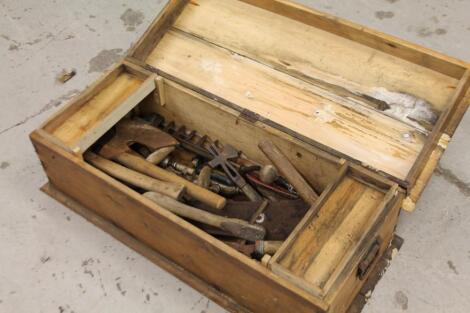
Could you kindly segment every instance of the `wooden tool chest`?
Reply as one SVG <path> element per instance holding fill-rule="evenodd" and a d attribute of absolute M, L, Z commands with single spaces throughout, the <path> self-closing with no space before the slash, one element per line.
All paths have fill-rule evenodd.
<path fill-rule="evenodd" d="M 400 209 L 413 209 L 470 102 L 470 65 L 418 46 L 285 0 L 171 0 L 124 60 L 30 135 L 49 180 L 44 190 L 100 227 L 232 312 L 345 312 L 392 240 Z M 213 227 L 234 233 L 233 228 L 222 228 L 218 217 L 210 222 L 174 213 L 179 205 L 168 207 L 146 193 L 160 187 L 154 179 L 173 183 L 165 192 L 175 201 L 184 193 L 186 197 L 205 200 L 211 214 L 230 209 L 225 200 L 212 190 L 207 201 L 207 189 L 186 183 L 160 169 L 134 161 L 136 154 L 108 149 L 109 160 L 103 158 L 102 149 L 111 135 L 118 136 L 119 129 L 146 116 L 156 116 L 167 123 L 161 129 L 171 133 L 182 146 L 189 130 L 241 152 L 240 158 L 262 165 L 277 164 L 262 148 L 262 142 L 268 141 L 301 176 L 294 186 L 309 185 L 311 190 L 295 189 L 308 206 L 299 214 L 287 217 L 283 202 L 267 204 L 266 216 L 272 224 L 282 228 L 280 218 L 296 222 L 280 235 L 266 225 L 269 237 L 284 236 L 276 249 L 254 259 L 236 247 L 256 240 L 246 227 L 235 242 L 224 242 Z M 249 210 L 236 213 L 238 222 L 258 209 L 243 200 Z M 259 231 L 255 222 L 241 221 L 251 231 Z M 127 167 L 141 173 L 129 180 Z M 257 178 L 244 175 L 252 189 Z M 143 143 L 134 139 L 126 148 Z M 314 200 L 305 200 L 310 191 Z"/>

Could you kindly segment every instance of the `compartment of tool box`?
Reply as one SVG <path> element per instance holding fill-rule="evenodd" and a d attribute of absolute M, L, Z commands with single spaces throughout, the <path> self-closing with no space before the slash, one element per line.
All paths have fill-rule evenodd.
<path fill-rule="evenodd" d="M 359 285 L 365 279 L 387 247 L 391 239 L 392 232 L 398 216 L 397 204 L 400 205 L 403 195 L 399 193 L 398 185 L 381 179 L 377 177 L 365 175 L 360 169 L 344 164 L 337 177 L 322 194 L 316 205 L 316 211 L 310 211 L 276 253 L 269 261 L 268 267 L 276 274 L 287 279 L 303 289 L 314 294 L 332 305 L 331 312 L 346 310 L 346 304 L 338 300 L 351 285 Z"/>
<path fill-rule="evenodd" d="M 142 69 L 138 69 L 131 63 L 125 62 L 116 66 L 107 73 L 103 79 L 91 86 L 68 106 L 61 110 L 48 120 L 45 124 L 41 126 L 42 130 L 51 135 L 73 151 L 77 153 L 82 153 L 87 149 L 119 120 L 133 108 L 146 96 L 152 92 L 155 88 L 155 75 Z"/>

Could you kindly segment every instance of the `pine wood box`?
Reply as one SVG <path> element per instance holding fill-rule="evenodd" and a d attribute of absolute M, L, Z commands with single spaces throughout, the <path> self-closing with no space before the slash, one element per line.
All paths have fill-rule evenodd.
<path fill-rule="evenodd" d="M 100 227 L 232 312 L 345 312 L 370 272 L 392 239 L 400 208 L 412 210 L 467 108 L 469 102 L 470 68 L 468 64 L 390 36 L 284 0 L 171 0 L 124 60 L 30 135 L 49 180 L 44 190 Z M 250 259 L 85 162 L 82 154 L 130 111 L 137 112 L 157 112 L 170 119 L 234 146 L 256 161 L 268 162 L 256 146 L 260 139 L 269 138 L 281 149 L 312 186 L 322 192 L 316 204 L 321 207 L 318 215 L 308 213 L 275 255 L 264 264 Z M 368 268 L 360 268 L 365 259 L 369 259 Z"/>

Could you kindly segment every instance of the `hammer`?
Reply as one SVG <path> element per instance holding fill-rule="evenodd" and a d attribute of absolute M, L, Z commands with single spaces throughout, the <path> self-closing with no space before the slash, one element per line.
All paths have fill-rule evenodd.
<path fill-rule="evenodd" d="M 287 180 L 287 181 L 293 185 L 302 199 L 311 205 L 315 203 L 319 196 L 307 182 L 297 170 L 294 166 L 275 144 L 269 140 L 263 140 L 257 145 L 260 149 L 279 171 Z"/>
<path fill-rule="evenodd" d="M 89 151 L 84 154 L 85 160 L 97 168 L 110 175 L 122 181 L 145 190 L 159 192 L 174 199 L 181 200 L 185 190 L 184 186 L 172 183 L 164 182 L 158 180 L 129 169 L 123 166 L 99 156 Z"/>
<path fill-rule="evenodd" d="M 261 225 L 253 225 L 243 220 L 234 218 L 229 218 L 213 214 L 193 207 L 177 201 L 163 194 L 156 192 L 145 192 L 144 196 L 164 208 L 180 216 L 208 225 L 221 229 L 236 237 L 251 241 L 262 240 L 266 234 L 266 230 Z"/>
<path fill-rule="evenodd" d="M 144 159 L 132 153 L 130 145 L 137 143 L 144 145 L 153 151 L 163 148 L 175 146 L 179 143 L 175 138 L 163 131 L 143 121 L 126 119 L 120 122 L 116 125 L 116 135 L 107 143 L 101 149 L 99 154 L 105 158 L 113 160 L 129 168 L 141 173 L 160 180 L 184 186 L 188 195 L 197 200 L 215 209 L 222 209 L 226 203 L 226 199 L 221 196 L 191 182 L 173 173 L 163 169 Z"/>

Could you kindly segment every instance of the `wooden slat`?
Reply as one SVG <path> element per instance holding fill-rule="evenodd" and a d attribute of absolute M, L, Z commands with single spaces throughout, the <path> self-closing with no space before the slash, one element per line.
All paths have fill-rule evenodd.
<path fill-rule="evenodd" d="M 456 125 L 451 122 L 454 119 L 459 120 L 464 116 L 456 116 L 456 114 L 463 114 L 462 108 L 465 110 L 468 104 L 463 103 L 466 101 L 465 97 L 470 88 L 470 69 L 467 69 L 461 79 L 445 112 L 440 117 L 432 132 L 428 137 L 427 142 L 418 156 L 415 163 L 408 173 L 406 180 L 409 184 L 413 185 L 416 181 L 438 143 L 447 126 L 455 129 Z"/>
<path fill-rule="evenodd" d="M 386 217 L 397 201 L 400 197 L 401 191 L 397 184 L 393 184 L 391 188 L 386 193 L 380 192 L 375 189 L 366 189 L 369 191 L 369 198 L 365 197 L 364 201 L 358 201 L 358 205 L 363 208 L 358 211 L 353 208 L 352 213 L 357 216 L 364 216 L 367 220 L 362 222 L 363 230 L 358 230 L 354 223 L 360 224 L 362 219 L 358 218 L 350 222 L 352 226 L 349 233 L 345 238 L 346 241 L 352 241 L 348 249 L 344 250 L 344 254 L 342 255 L 341 259 L 327 281 L 325 281 L 323 288 L 325 292 L 332 292 L 338 289 L 350 273 L 352 269 L 356 268 L 360 261 L 369 250 L 376 239 L 384 240 L 377 237 L 379 231 L 383 226 Z M 361 212 L 367 208 L 375 208 L 366 215 Z M 347 232 L 345 225 L 341 225 L 341 228 Z"/>
<path fill-rule="evenodd" d="M 384 197 L 383 193 L 372 188 L 367 187 L 353 179 L 346 176 L 321 208 L 317 219 L 311 219 L 305 223 L 295 240 L 290 243 L 290 247 L 283 257 L 277 261 L 280 265 L 293 274 L 323 290 L 331 275 L 337 270 L 344 257 L 357 243 L 364 233 L 364 228 L 372 222 L 371 217 L 378 207 L 380 202 Z"/>
<path fill-rule="evenodd" d="M 105 115 L 111 111 L 140 87 L 142 81 L 126 73 L 122 73 L 108 86 L 101 90 L 85 103 L 72 115 L 65 120 L 55 129 L 51 133 L 68 145 L 71 145 L 80 139 L 80 137 L 98 122 Z"/>
<path fill-rule="evenodd" d="M 397 38 L 345 20 L 328 14 L 317 11 L 289 0 L 239 0 L 253 5 L 311 26 L 316 27 L 340 36 L 389 54 L 423 66 L 452 77 L 460 79 L 469 64 L 451 57 L 446 56 L 431 50 Z"/>
<path fill-rule="evenodd" d="M 317 218 L 319 212 L 317 209 L 318 207 L 322 207 L 328 200 L 330 196 L 337 188 L 349 170 L 349 163 L 343 159 L 339 161 L 341 162 L 341 166 L 337 174 L 331 181 L 327 187 L 322 192 L 314 205 L 311 206 L 311 207 L 302 220 L 295 228 L 281 246 L 275 254 L 270 260 L 268 265 L 271 266 L 276 264 L 280 262 L 286 255 L 289 252 L 293 242 L 296 241 L 299 236 L 308 224 L 312 219 Z"/>
<path fill-rule="evenodd" d="M 424 142 L 423 136 L 415 132 L 414 128 L 366 108 L 348 107 L 315 94 L 310 85 L 287 75 L 274 71 L 258 63 L 195 39 L 173 32 L 169 32 L 147 59 L 147 63 L 160 70 L 238 105 L 295 132 L 317 144 L 366 164 L 375 169 L 381 170 L 400 179 L 405 177 L 415 160 Z M 412 140 L 403 137 L 405 133 L 412 134 Z"/>
<path fill-rule="evenodd" d="M 462 119 L 470 104 L 470 69 L 467 69 L 462 78 L 450 103 L 450 108 L 448 114 L 442 127 L 442 132 L 446 133 L 447 135 L 452 136 L 454 133 L 458 125 Z"/>
<path fill-rule="evenodd" d="M 456 109 L 453 114 L 448 120 L 445 127 L 444 132 L 446 134 L 452 137 L 454 134 L 467 111 L 470 105 L 470 88 L 469 90 L 468 88 L 466 97 L 463 99 Z"/>
<path fill-rule="evenodd" d="M 377 87 L 383 87 L 390 91 L 403 92 L 428 100 L 437 111 L 444 111 L 458 80 L 420 65 L 415 64 L 362 44 L 339 36 L 330 32 L 289 18 L 272 12 L 235 0 L 199 0 L 188 5 L 177 20 L 174 27 L 210 42 L 231 50 L 290 74 L 316 84 L 320 84 L 348 97 L 354 97 L 354 94 L 345 92 L 345 88 L 357 94 L 366 94 L 371 97 L 378 92 Z M 275 6 L 277 1 L 271 1 Z"/>
<path fill-rule="evenodd" d="M 279 260 L 279 263 L 293 273 L 297 275 L 303 276 L 310 266 L 311 262 L 315 259 L 322 248 L 333 234 L 349 213 L 352 208 L 363 195 L 365 191 L 365 186 L 357 183 L 349 177 L 345 177 L 335 191 L 333 196 L 323 205 L 314 223 L 310 219 L 311 227 L 305 227 L 296 239 L 287 255 L 283 258 Z"/>
<path fill-rule="evenodd" d="M 438 165 L 441 158 L 446 149 L 450 139 L 449 135 L 443 134 L 437 145 L 432 152 L 412 187 L 408 192 L 408 196 L 405 200 L 403 204 L 403 209 L 410 212 L 414 211 L 416 204 L 433 174 L 435 170 Z"/>
<path fill-rule="evenodd" d="M 100 92 L 114 82 L 119 75 L 125 71 L 125 67 L 118 63 L 106 72 L 97 80 L 79 95 L 75 97 L 68 103 L 46 120 L 40 127 L 51 134 L 71 116 L 74 115 L 77 111 L 81 109 L 83 105 L 89 101 Z"/>
<path fill-rule="evenodd" d="M 108 86 L 95 95 L 78 110 L 54 130 L 51 133 L 69 146 L 74 150 L 84 151 L 143 99 L 147 95 L 155 88 L 155 84 L 154 79 L 149 79 L 144 82 L 138 78 L 127 73 L 122 73 Z"/>
<path fill-rule="evenodd" d="M 330 304 L 329 313 L 341 313 L 345 312 L 352 302 L 359 291 L 364 285 L 370 283 L 362 280 L 356 275 L 357 271 L 357 266 L 352 266 L 349 271 L 345 273 L 346 280 L 343 281 L 336 289 L 329 293 L 325 300 Z M 377 233 L 377 237 L 382 240 L 377 259 L 372 265 L 372 269 L 366 277 L 370 277 L 377 267 L 377 263 L 379 262 L 380 258 L 388 248 L 393 237 L 398 218 L 403 197 L 403 193 L 399 193 L 396 200 L 393 204 L 393 206 L 388 214 L 384 219 L 384 221 Z"/>

